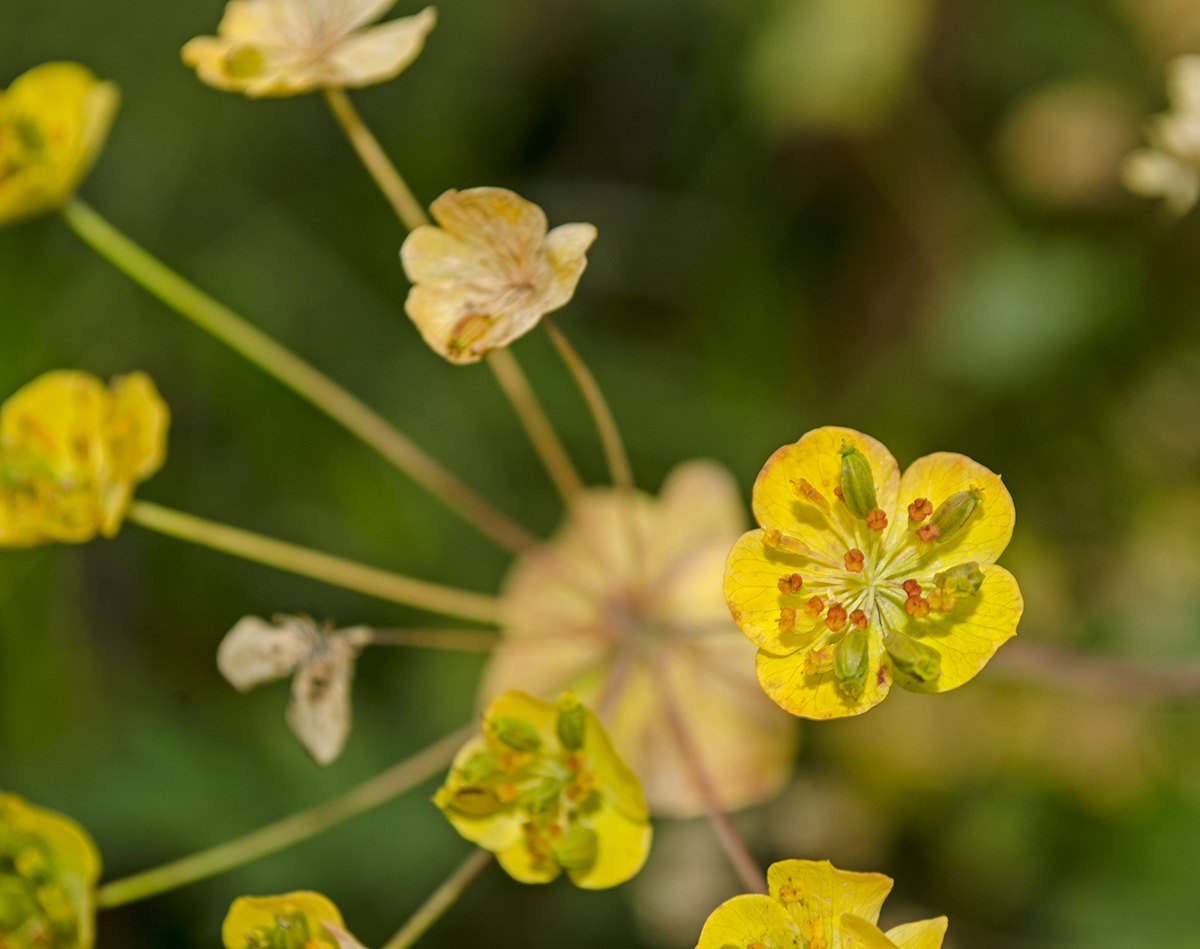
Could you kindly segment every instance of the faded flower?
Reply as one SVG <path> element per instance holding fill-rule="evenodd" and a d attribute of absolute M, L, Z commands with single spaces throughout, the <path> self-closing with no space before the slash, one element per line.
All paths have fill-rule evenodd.
<path fill-rule="evenodd" d="M 368 28 L 394 5 L 395 0 L 230 0 L 216 35 L 193 38 L 182 50 L 183 59 L 205 83 L 222 90 L 242 92 L 249 96 L 290 96 L 327 87 L 360 87 L 391 79 L 405 69 L 421 52 L 427 35 L 437 22 L 432 6 L 417 14 Z"/>
<path fill-rule="evenodd" d="M 1129 190 L 1146 197 L 1163 198 L 1169 211 L 1178 215 L 1186 214 L 1200 197 L 1200 56 L 1182 56 L 1171 63 L 1168 78 L 1168 89 L 1172 110 L 1152 120 L 1148 133 L 1151 145 L 1129 155 L 1123 167 L 1123 177 Z"/>
<path fill-rule="evenodd" d="M 547 218 L 540 207 L 503 188 L 480 187 L 463 191 L 449 190 L 434 202 L 429 210 L 439 226 L 420 226 L 407 237 L 400 254 L 408 279 L 414 284 L 406 301 L 407 312 L 431 348 L 456 364 L 475 363 L 493 349 L 504 347 L 535 327 L 543 315 L 569 303 L 587 263 L 586 252 L 598 234 L 592 224 L 565 224 L 547 233 Z"/>

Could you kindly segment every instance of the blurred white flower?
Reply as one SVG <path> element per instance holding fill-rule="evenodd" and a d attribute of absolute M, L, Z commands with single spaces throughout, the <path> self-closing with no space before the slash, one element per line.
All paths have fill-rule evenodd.
<path fill-rule="evenodd" d="M 1169 210 L 1179 216 L 1188 212 L 1200 197 L 1200 56 L 1191 55 L 1177 58 L 1169 67 L 1168 90 L 1172 110 L 1153 119 L 1148 135 L 1152 146 L 1134 152 L 1127 158 L 1123 168 L 1124 181 L 1130 190 L 1142 196 L 1163 198 Z"/>

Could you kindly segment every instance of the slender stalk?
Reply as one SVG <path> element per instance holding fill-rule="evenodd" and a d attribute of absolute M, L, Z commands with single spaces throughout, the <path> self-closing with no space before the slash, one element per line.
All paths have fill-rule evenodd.
<path fill-rule="evenodd" d="M 396 629 L 394 630 L 372 630 L 369 643 L 379 646 L 402 646 L 474 652 L 489 652 L 500 642 L 500 635 L 488 632 L 447 630 L 437 629 Z"/>
<path fill-rule="evenodd" d="M 657 692 L 663 712 L 682 758 L 703 801 L 715 834 L 745 886 L 755 893 L 768 894 L 768 886 L 761 870 L 750 854 L 735 825 L 723 808 L 718 793 L 680 708 L 660 652 L 653 660 Z"/>
<path fill-rule="evenodd" d="M 386 949 L 409 949 L 454 904 L 467 888 L 490 863 L 494 856 L 491 852 L 477 848 L 425 902 L 383 948 Z"/>
<path fill-rule="evenodd" d="M 634 488 L 634 477 L 621 434 L 607 402 L 597 382 L 580 355 L 553 321 L 546 315 L 542 322 L 561 357 L 573 376 L 587 405 L 602 442 L 613 483 L 619 489 L 630 491 Z"/>
<path fill-rule="evenodd" d="M 452 588 L 366 566 L 355 562 L 210 521 L 143 501 L 134 501 L 127 514 L 128 520 L 152 530 L 263 564 L 394 602 L 442 614 L 484 623 L 499 624 L 501 612 L 498 600 L 492 596 Z"/>
<path fill-rule="evenodd" d="M 535 538 L 469 488 L 373 410 L 315 368 L 175 273 L 126 237 L 79 199 L 73 199 L 62 209 L 65 220 L 87 244 L 157 298 L 244 356 L 350 430 L 368 445 L 500 545 L 516 552 L 536 542 Z"/>
<path fill-rule="evenodd" d="M 405 227 L 410 230 L 430 223 L 425 211 L 365 123 L 344 90 L 340 88 L 326 88 L 324 92 L 325 98 L 339 123 L 367 169 L 391 204 Z"/>
<path fill-rule="evenodd" d="M 340 796 L 226 843 L 154 869 L 106 884 L 96 892 L 96 903 L 99 908 L 113 908 L 178 888 L 222 873 L 299 843 L 354 817 L 380 806 L 419 784 L 448 766 L 459 749 L 478 729 L 473 724 L 459 730 Z"/>
<path fill-rule="evenodd" d="M 517 414 L 556 488 L 569 508 L 583 492 L 583 483 L 578 473 L 518 362 L 508 348 L 492 350 L 487 359 L 488 363 Z"/>
<path fill-rule="evenodd" d="M 1200 661 L 1156 662 L 1090 654 L 1019 639 L 1002 647 L 989 663 L 986 672 L 988 679 L 1035 685 L 1051 690 L 1093 695 L 1109 699 L 1137 701 L 1200 701 Z"/>

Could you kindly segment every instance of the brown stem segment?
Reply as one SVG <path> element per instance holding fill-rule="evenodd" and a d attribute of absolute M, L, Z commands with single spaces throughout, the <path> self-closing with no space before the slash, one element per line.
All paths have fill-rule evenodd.
<path fill-rule="evenodd" d="M 769 890 L 765 877 L 747 848 L 731 818 L 724 810 L 717 791 L 683 715 L 673 691 L 661 653 L 657 653 L 653 660 L 657 692 L 667 722 L 697 790 L 700 794 L 717 838 L 745 886 L 753 893 L 768 894 Z"/>
<path fill-rule="evenodd" d="M 492 861 L 493 853 L 477 848 L 426 901 L 386 945 L 383 949 L 409 949 L 457 900 L 467 888 Z"/>
<path fill-rule="evenodd" d="M 499 643 L 501 638 L 498 634 L 480 631 L 429 629 L 377 629 L 371 631 L 370 643 L 379 646 L 401 646 L 471 652 L 489 652 Z"/>
<path fill-rule="evenodd" d="M 1072 692 L 1120 700 L 1143 701 L 1200 700 L 1200 662 L 1152 662 L 1089 654 L 1019 639 L 1003 646 L 989 662 L 986 672 L 987 679 L 1042 686 L 1050 690 Z"/>

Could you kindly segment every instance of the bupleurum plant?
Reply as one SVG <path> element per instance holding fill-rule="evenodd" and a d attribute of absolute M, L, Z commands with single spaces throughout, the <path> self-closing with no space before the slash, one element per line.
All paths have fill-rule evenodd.
<path fill-rule="evenodd" d="M 87 244 L 172 309 L 220 339 L 362 439 L 515 558 L 498 597 L 392 573 L 134 499 L 133 492 L 164 462 L 169 412 L 147 376 L 133 372 L 107 385 L 80 371 L 50 372 L 10 397 L 0 411 L 0 543 L 11 546 L 112 537 L 126 521 L 211 548 L 497 631 L 379 630 L 290 614 L 241 620 L 219 647 L 217 668 L 240 691 L 291 677 L 288 722 L 317 763 L 335 761 L 350 736 L 354 666 L 367 646 L 419 644 L 494 651 L 479 687 L 480 718 L 341 797 L 218 847 L 95 889 L 100 861 L 84 831 L 11 795 L 0 798 L 0 949 L 89 949 L 95 913 L 229 870 L 316 834 L 449 769 L 432 802 L 477 849 L 385 947 L 411 946 L 494 858 L 521 883 L 548 883 L 563 874 L 584 890 L 615 886 L 638 873 L 651 847 L 651 818 L 706 814 L 748 892 L 718 908 L 698 938 L 702 949 L 937 948 L 947 927 L 945 917 L 882 931 L 874 925 L 891 880 L 804 861 L 777 862 L 765 878 L 727 813 L 773 796 L 788 779 L 798 739 L 793 715 L 818 719 L 865 712 L 892 686 L 937 693 L 967 683 L 1016 629 L 1023 605 L 1015 579 L 994 563 L 1008 542 L 1016 514 L 1001 478 L 962 455 L 937 454 L 918 460 L 903 474 L 883 445 L 850 429 L 822 428 L 774 453 L 752 493 L 758 529 L 750 532 L 734 478 L 715 463 L 690 460 L 672 471 L 657 498 L 639 491 L 615 421 L 592 374 L 550 314 L 570 303 L 598 230 L 587 222 L 549 226 L 544 210 L 504 187 L 449 189 L 425 211 L 355 110 L 345 90 L 393 78 L 415 61 L 436 21 L 433 9 L 380 23 L 392 0 L 231 0 L 216 34 L 188 42 L 182 57 L 209 86 L 258 98 L 319 92 L 409 232 L 399 255 L 412 287 L 404 307 L 429 348 L 453 364 L 488 363 L 564 501 L 564 523 L 550 540 L 541 540 L 503 514 L 366 405 L 120 233 L 73 193 L 98 154 L 119 100 L 115 89 L 75 63 L 41 65 L 14 81 L 0 101 L 0 225 L 56 210 Z M 581 389 L 603 444 L 612 485 L 585 486 L 508 344 L 542 326 Z M 225 949 L 356 949 L 337 907 L 318 893 L 238 898 L 222 927 Z"/>

